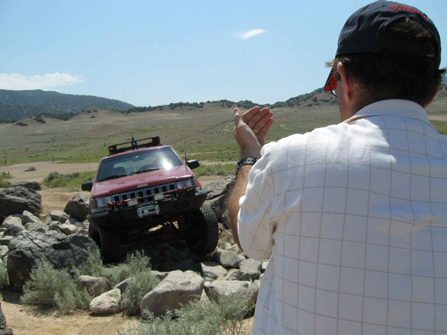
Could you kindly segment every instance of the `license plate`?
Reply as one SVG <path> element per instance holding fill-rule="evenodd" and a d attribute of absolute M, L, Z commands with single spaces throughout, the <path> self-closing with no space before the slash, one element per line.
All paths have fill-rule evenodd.
<path fill-rule="evenodd" d="M 154 215 L 159 215 L 160 211 L 159 210 L 159 206 L 157 205 L 151 205 L 149 206 L 141 207 L 137 209 L 137 213 L 140 218 L 142 218 Z"/>

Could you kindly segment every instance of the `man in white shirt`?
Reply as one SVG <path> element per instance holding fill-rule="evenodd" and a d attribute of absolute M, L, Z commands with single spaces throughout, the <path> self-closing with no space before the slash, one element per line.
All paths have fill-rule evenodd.
<path fill-rule="evenodd" d="M 318 129 L 306 134 L 296 134 L 264 146 L 264 140 L 273 121 L 270 109 L 256 107 L 243 114 L 236 108 L 234 136 L 241 149 L 241 160 L 237 166 L 237 179 L 228 203 L 235 242 L 251 257 L 260 260 L 271 258 L 262 282 L 256 306 L 253 334 L 447 334 L 447 140 L 429 122 L 425 109 L 437 94 L 444 70 L 439 70 L 441 50 L 439 33 L 427 15 L 413 7 L 386 1 L 377 1 L 360 9 L 350 17 L 341 31 L 337 50 L 325 88 L 337 95 L 342 123 Z"/>

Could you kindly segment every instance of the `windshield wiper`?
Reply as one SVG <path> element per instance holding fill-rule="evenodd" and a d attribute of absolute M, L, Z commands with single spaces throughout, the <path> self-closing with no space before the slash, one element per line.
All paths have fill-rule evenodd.
<path fill-rule="evenodd" d="M 136 172 L 136 174 L 137 174 L 153 171 L 160 170 L 160 168 L 150 168 L 142 170 Z"/>
<path fill-rule="evenodd" d="M 112 175 L 104 178 L 100 180 L 100 182 L 113 179 L 120 178 L 128 175 L 126 174 L 114 174 L 116 175 Z"/>

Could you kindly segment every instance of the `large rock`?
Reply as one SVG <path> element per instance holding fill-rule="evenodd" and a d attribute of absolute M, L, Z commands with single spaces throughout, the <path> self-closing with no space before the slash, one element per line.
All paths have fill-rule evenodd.
<path fill-rule="evenodd" d="M 251 259 L 246 259 L 239 264 L 240 268 L 240 270 L 243 274 L 244 275 L 249 276 L 251 280 L 255 280 L 260 278 L 262 266 L 261 262 Z"/>
<path fill-rule="evenodd" d="M 150 292 L 144 296 L 140 305 L 141 316 L 145 316 L 144 312 L 146 309 L 158 316 L 164 315 L 167 311 L 177 309 L 193 300 L 199 299 L 203 290 L 204 282 L 203 278 L 199 275 L 191 271 L 181 272 L 183 271 L 173 271 Z"/>
<path fill-rule="evenodd" d="M 36 266 L 39 260 L 47 260 L 57 269 L 66 268 L 70 270 L 79 265 L 88 257 L 88 249 L 92 250 L 97 248 L 95 242 L 86 236 L 78 235 L 73 235 L 65 237 L 48 233 L 41 233 L 33 231 L 22 231 L 20 234 L 9 242 L 9 252 L 7 269 L 9 277 L 10 288 L 15 291 L 21 291 L 24 284 L 30 279 L 30 275 L 32 268 Z"/>
<path fill-rule="evenodd" d="M 227 177 L 217 182 L 210 183 L 203 188 L 208 190 L 206 203 L 211 207 L 220 223 L 222 216 L 225 211 L 227 207 L 226 205 L 227 197 L 232 186 L 234 182 L 235 178 L 234 176 L 227 176 Z"/>
<path fill-rule="evenodd" d="M 216 250 L 214 254 L 213 253 L 213 258 L 216 262 L 220 263 L 223 267 L 228 268 L 238 268 L 240 263 L 245 260 L 245 257 L 235 251 L 228 251 L 217 248 L 216 249 Z"/>
<path fill-rule="evenodd" d="M 9 326 L 7 326 L 6 321 L 6 319 L 1 309 L 1 302 L 0 304 L 0 335 L 13 335 L 13 332 Z"/>
<path fill-rule="evenodd" d="M 225 277 L 228 271 L 224 268 L 218 263 L 209 261 L 207 261 L 201 263 L 202 276 L 203 277 L 205 281 L 211 281 L 216 279 L 220 277 Z"/>
<path fill-rule="evenodd" d="M 22 221 L 22 215 L 20 214 L 12 214 L 5 218 L 5 219 L 2 224 L 2 227 L 5 228 L 9 228 L 12 226 L 22 226 L 23 228 Z"/>
<path fill-rule="evenodd" d="M 112 314 L 120 312 L 121 291 L 117 288 L 109 291 L 97 297 L 92 300 L 89 306 L 90 310 L 94 313 L 100 315 Z"/>
<path fill-rule="evenodd" d="M 24 187 L 30 189 L 32 189 L 36 191 L 40 191 L 41 190 L 41 186 L 38 182 L 34 181 L 30 182 L 31 181 L 13 181 L 9 183 L 14 187 L 19 186 Z"/>
<path fill-rule="evenodd" d="M 26 210 L 25 210 L 22 215 L 22 223 L 24 226 L 28 223 L 31 223 L 42 224 L 41 220 L 35 215 L 32 213 Z"/>
<path fill-rule="evenodd" d="M 102 294 L 111 290 L 112 286 L 107 278 L 101 277 L 94 277 L 85 275 L 81 275 L 78 280 L 77 285 L 78 290 L 87 289 L 88 293 L 92 296 L 96 297 L 102 295 Z"/>
<path fill-rule="evenodd" d="M 68 220 L 69 216 L 68 214 L 62 211 L 58 210 L 55 210 L 50 213 L 50 218 L 52 221 L 56 221 L 61 223 L 62 224 L 66 222 Z"/>
<path fill-rule="evenodd" d="M 8 188 L 0 189 L 0 216 L 6 217 L 12 214 L 22 214 L 26 210 L 34 214 L 35 215 L 39 215 L 42 209 L 41 202 L 41 197 L 36 191 L 22 187 L 12 187 Z"/>
<path fill-rule="evenodd" d="M 247 299 L 247 309 L 251 308 L 256 302 L 257 296 L 259 291 L 259 287 L 256 283 L 245 281 L 216 281 L 212 282 L 207 282 L 204 286 L 205 291 L 208 297 L 212 300 L 218 300 L 220 296 L 238 296 Z"/>
<path fill-rule="evenodd" d="M 64 210 L 66 213 L 77 219 L 77 220 L 83 222 L 81 221 L 87 220 L 86 219 L 88 212 L 89 199 L 89 195 L 82 193 L 77 193 L 67 204 Z"/>

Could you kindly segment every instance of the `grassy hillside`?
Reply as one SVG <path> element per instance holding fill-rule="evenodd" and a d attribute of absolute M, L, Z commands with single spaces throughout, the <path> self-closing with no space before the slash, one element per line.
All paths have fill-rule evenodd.
<path fill-rule="evenodd" d="M 70 113 L 78 113 L 88 108 L 93 106 L 115 110 L 126 110 L 135 106 L 120 101 L 92 96 L 63 94 L 51 91 L 33 90 L 16 91 L 10 90 L 0 90 L 0 120 L 20 120 L 24 118 L 38 114 L 45 113 L 63 114 Z"/>
<path fill-rule="evenodd" d="M 95 162 L 108 154 L 107 145 L 129 141 L 132 135 L 137 139 L 159 135 L 163 144 L 172 144 L 179 152 L 188 154 L 188 158 L 206 159 L 213 161 L 233 161 L 239 158 L 238 148 L 234 141 L 232 133 L 233 125 L 232 120 L 234 107 L 238 105 L 250 106 L 251 102 L 232 102 L 226 101 L 207 102 L 198 107 L 193 104 L 172 104 L 151 110 L 131 112 L 118 112 L 101 108 L 90 108 L 65 121 L 44 116 L 39 119 L 35 117 L 25 119 L 15 123 L 0 123 L 0 140 L 2 144 L 0 151 L 0 163 L 5 164 L 36 161 Z M 316 128 L 339 122 L 339 113 L 336 100 L 330 98 L 329 94 L 317 90 L 304 97 L 294 98 L 288 104 L 296 103 L 296 105 L 279 107 L 275 104 L 271 106 L 275 121 L 269 133 L 267 141 L 273 141 L 294 133 L 303 133 Z M 433 124 L 443 133 L 447 133 L 447 90 L 444 85 L 437 98 L 428 109 L 429 115 L 433 120 Z M 242 111 L 248 109 L 241 107 Z"/>

